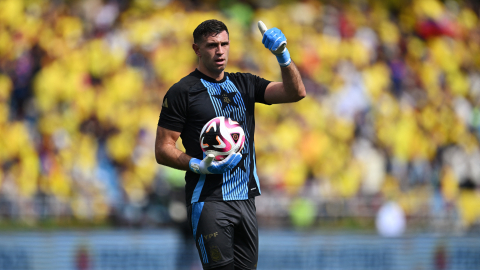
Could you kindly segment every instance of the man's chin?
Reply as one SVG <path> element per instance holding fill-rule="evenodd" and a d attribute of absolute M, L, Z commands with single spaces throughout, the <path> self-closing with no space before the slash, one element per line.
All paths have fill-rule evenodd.
<path fill-rule="evenodd" d="M 223 72 L 225 70 L 226 66 L 227 65 L 224 65 L 220 66 L 215 66 L 210 69 L 211 72 L 214 73 L 219 74 Z"/>
<path fill-rule="evenodd" d="M 214 68 L 219 71 L 221 72 L 225 70 L 226 66 L 226 63 L 221 65 L 216 65 Z"/>

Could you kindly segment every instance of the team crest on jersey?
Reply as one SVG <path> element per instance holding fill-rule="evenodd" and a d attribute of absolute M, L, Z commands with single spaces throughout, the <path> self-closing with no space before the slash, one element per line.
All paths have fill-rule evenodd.
<path fill-rule="evenodd" d="M 164 103 L 163 101 L 162 107 L 168 108 L 167 98 L 165 98 Z"/>
<path fill-rule="evenodd" d="M 228 104 L 232 101 L 231 100 L 229 96 L 225 94 L 222 94 L 223 101 Z"/>
<path fill-rule="evenodd" d="M 212 261 L 216 261 L 214 262 L 221 260 L 222 257 L 219 249 L 218 246 L 210 246 L 210 254 Z"/>
<path fill-rule="evenodd" d="M 226 108 L 229 105 L 234 107 L 238 107 L 238 104 L 235 103 L 234 98 L 236 96 L 237 92 L 228 92 L 224 90 L 226 89 L 221 88 L 221 93 L 218 95 L 211 95 L 214 97 L 218 99 L 222 102 L 222 110 Z"/>

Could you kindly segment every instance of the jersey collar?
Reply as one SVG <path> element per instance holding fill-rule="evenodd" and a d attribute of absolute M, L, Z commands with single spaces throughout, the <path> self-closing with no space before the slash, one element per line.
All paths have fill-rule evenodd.
<path fill-rule="evenodd" d="M 226 80 L 228 73 L 226 72 L 224 72 L 224 77 L 220 80 L 218 80 L 218 81 L 204 74 L 197 69 L 195 69 L 195 71 L 191 74 L 197 77 L 213 83 L 223 83 L 221 82 L 227 81 Z"/>

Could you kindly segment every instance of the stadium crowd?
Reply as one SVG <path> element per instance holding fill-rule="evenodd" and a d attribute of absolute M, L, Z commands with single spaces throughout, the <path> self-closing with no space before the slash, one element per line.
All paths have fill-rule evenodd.
<path fill-rule="evenodd" d="M 473 2 L 428 0 L 408 1 L 312 1 L 157 1 L 91 0 L 81 1 L 1 0 L 0 5 L 0 219 L 17 219 L 35 223 L 41 219 L 76 220 L 123 225 L 155 226 L 182 219 L 183 199 L 183 172 L 156 165 L 153 148 L 162 99 L 169 87 L 196 67 L 196 58 L 191 48 L 193 28 L 201 21 L 212 18 L 223 20 L 230 29 L 231 48 L 228 71 L 250 72 L 271 80 L 278 80 L 281 74 L 276 61 L 263 47 L 256 23 L 260 19 L 268 26 L 281 28 L 287 38 L 289 51 L 302 73 L 308 96 L 299 103 L 279 106 L 258 105 L 256 109 L 256 149 L 262 192 L 257 202 L 259 221 L 277 225 L 284 219 L 297 226 L 314 226 L 321 217 L 344 216 L 373 216 L 384 201 L 396 201 L 409 218 L 421 217 L 431 221 L 452 219 L 463 231 L 480 223 L 480 62 L 480 25 L 477 18 L 480 7 Z"/>

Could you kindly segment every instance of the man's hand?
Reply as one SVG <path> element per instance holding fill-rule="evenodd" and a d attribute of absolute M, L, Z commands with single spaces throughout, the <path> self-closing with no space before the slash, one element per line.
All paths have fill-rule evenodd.
<path fill-rule="evenodd" d="M 222 161 L 214 161 L 214 154 L 209 154 L 202 160 L 196 158 L 192 158 L 189 163 L 190 170 L 196 173 L 201 174 L 222 174 L 230 170 L 236 166 L 240 161 L 242 159 L 242 155 L 239 153 L 233 153 L 229 155 Z"/>
<path fill-rule="evenodd" d="M 287 41 L 285 35 L 278 28 L 274 28 L 268 29 L 262 21 L 258 21 L 258 27 L 263 36 L 262 42 L 267 49 L 268 49 L 276 56 L 280 66 L 285 67 L 291 64 L 291 60 L 290 55 L 288 50 L 286 47 Z"/>

